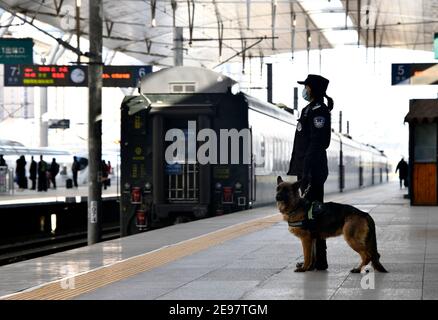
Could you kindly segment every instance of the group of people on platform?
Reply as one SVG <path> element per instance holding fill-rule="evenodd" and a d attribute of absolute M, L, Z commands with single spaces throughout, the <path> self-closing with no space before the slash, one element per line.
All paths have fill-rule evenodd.
<path fill-rule="evenodd" d="M 46 191 L 50 188 L 57 189 L 56 178 L 60 171 L 60 165 L 56 162 L 56 158 L 52 158 L 52 162 L 48 163 L 44 160 L 42 155 L 40 155 L 40 161 L 37 163 L 32 155 L 29 170 L 29 178 L 32 183 L 29 189 L 28 183 L 28 179 L 26 175 L 26 167 L 27 161 L 23 155 L 16 160 L 15 175 L 15 181 L 18 186 L 18 190 L 28 189 L 40 191 Z M 101 164 L 102 180 L 102 187 L 106 189 L 111 186 L 111 180 L 110 176 L 112 173 L 112 169 L 110 161 L 102 160 Z M 78 186 L 78 172 L 82 169 L 77 157 L 74 155 L 71 169 L 73 178 L 72 184 L 76 189 Z M 0 157 L 0 167 L 7 167 L 7 164 L 2 154 Z"/>

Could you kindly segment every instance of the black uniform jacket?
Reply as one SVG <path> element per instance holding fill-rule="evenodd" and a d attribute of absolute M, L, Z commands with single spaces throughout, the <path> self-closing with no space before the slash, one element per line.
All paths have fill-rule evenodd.
<path fill-rule="evenodd" d="M 331 137 L 331 117 L 329 108 L 322 101 L 313 101 L 302 110 L 302 114 L 298 121 L 295 134 L 294 145 L 289 168 L 288 175 L 295 175 L 307 178 L 311 181 L 324 183 L 328 175 L 328 170 L 326 150 L 329 146 Z"/>

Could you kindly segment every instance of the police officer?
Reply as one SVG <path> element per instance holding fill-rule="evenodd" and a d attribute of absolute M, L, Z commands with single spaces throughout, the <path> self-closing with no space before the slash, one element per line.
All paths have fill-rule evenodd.
<path fill-rule="evenodd" d="M 305 81 L 298 81 L 298 83 L 304 85 L 302 96 L 310 103 L 303 109 L 297 124 L 292 155 L 289 168 L 287 175 L 296 175 L 301 182 L 301 192 L 307 191 L 305 198 L 310 201 L 318 201 L 323 202 L 324 190 L 324 184 L 328 175 L 328 167 L 326 150 L 330 144 L 331 134 L 331 117 L 330 112 L 333 108 L 333 100 L 325 94 L 330 81 L 321 76 L 309 74 Z M 320 270 L 326 270 L 328 267 L 326 253 L 326 240 L 317 238 L 316 241 L 316 253 L 313 268 Z M 327 106 L 324 102 L 324 98 L 327 98 Z"/>

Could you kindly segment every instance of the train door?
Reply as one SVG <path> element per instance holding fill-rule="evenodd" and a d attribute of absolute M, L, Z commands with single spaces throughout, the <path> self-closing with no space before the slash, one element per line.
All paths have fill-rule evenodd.
<path fill-rule="evenodd" d="M 196 132 L 187 126 L 189 122 L 196 129 L 196 119 L 172 119 L 170 118 L 165 120 L 165 128 L 166 132 L 176 129 L 183 131 L 183 137 L 174 137 L 174 141 L 166 141 L 166 148 L 172 144 L 176 143 L 176 139 L 184 139 L 183 143 L 174 155 L 174 163 L 170 163 L 165 159 L 164 171 L 165 191 L 165 201 L 168 203 L 197 203 L 199 200 L 199 166 L 196 160 Z M 180 150 L 184 150 L 184 153 L 179 153 Z"/>
<path fill-rule="evenodd" d="M 250 198 L 250 207 L 256 200 L 256 183 L 255 168 L 256 164 L 255 161 L 255 157 L 253 143 L 253 134 L 252 127 L 249 127 L 250 131 L 250 148 L 251 162 L 248 168 L 249 168 L 249 182 L 250 190 L 249 194 Z"/>

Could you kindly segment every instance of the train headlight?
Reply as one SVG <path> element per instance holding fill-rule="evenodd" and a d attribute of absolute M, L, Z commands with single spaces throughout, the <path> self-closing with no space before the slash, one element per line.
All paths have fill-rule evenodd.
<path fill-rule="evenodd" d="M 144 188 L 145 186 L 145 191 L 150 191 L 152 187 L 152 186 L 150 182 L 146 182 Z"/>
<path fill-rule="evenodd" d="M 236 182 L 235 185 L 235 190 L 239 190 L 240 191 L 242 187 L 242 184 L 240 182 Z"/>
<path fill-rule="evenodd" d="M 124 185 L 124 189 L 126 190 L 130 190 L 130 186 L 131 187 L 129 183 L 125 183 Z"/>
<path fill-rule="evenodd" d="M 216 190 L 220 190 L 222 188 L 222 184 L 219 182 L 218 181 L 215 185 Z"/>

